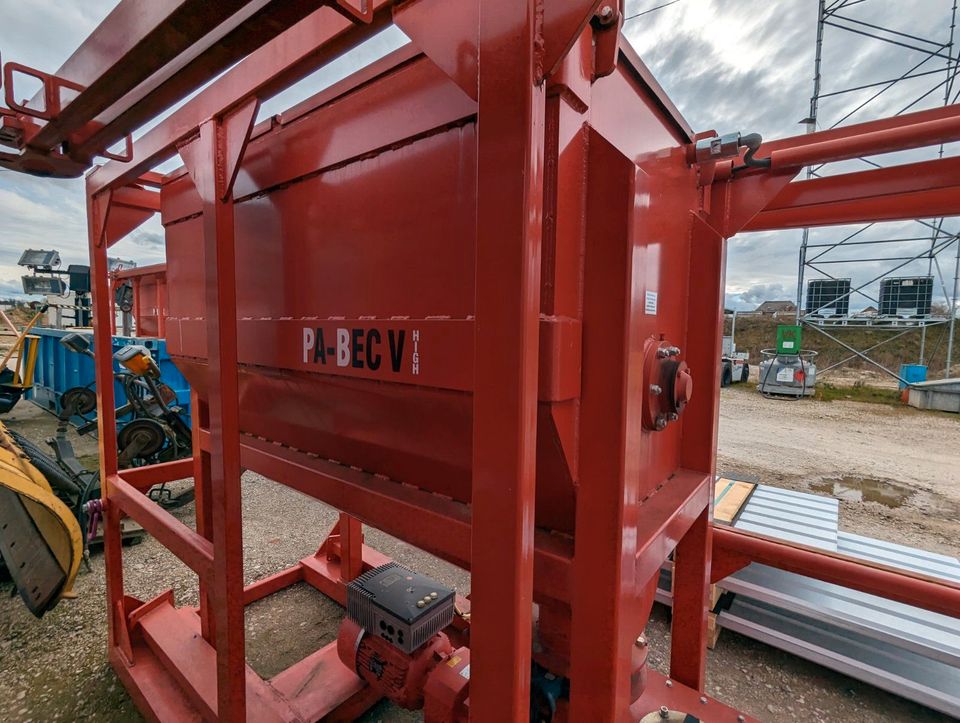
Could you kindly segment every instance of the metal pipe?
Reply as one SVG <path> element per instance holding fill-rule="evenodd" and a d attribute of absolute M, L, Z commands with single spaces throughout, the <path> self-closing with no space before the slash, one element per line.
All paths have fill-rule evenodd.
<path fill-rule="evenodd" d="M 726 556 L 743 556 L 752 561 L 773 567 L 953 617 L 960 617 L 960 585 L 878 565 L 859 559 L 764 537 L 714 524 L 713 537 L 714 560 L 721 560 Z"/>
<path fill-rule="evenodd" d="M 858 135 L 772 151 L 770 155 L 772 170 L 852 159 L 863 156 L 904 150 L 960 140 L 960 114 L 949 117 L 866 133 Z"/>
<path fill-rule="evenodd" d="M 955 270 L 952 299 L 950 300 L 949 319 L 948 340 L 945 365 L 945 378 L 949 378 L 952 366 L 955 331 L 958 311 L 958 297 L 960 297 L 960 237 L 955 238 L 957 245 L 955 260 Z"/>
<path fill-rule="evenodd" d="M 821 70 L 824 33 L 824 23 L 827 13 L 826 0 L 819 0 L 814 68 L 813 91 L 810 99 L 809 116 L 801 122 L 806 124 L 807 133 L 815 132 L 819 105 L 822 75 Z M 798 276 L 796 294 L 796 311 L 795 324 L 800 325 L 804 314 L 804 284 L 810 235 L 810 227 L 803 227 L 798 260 Z M 808 166 L 806 173 L 807 181 L 811 178 L 814 170 Z"/>

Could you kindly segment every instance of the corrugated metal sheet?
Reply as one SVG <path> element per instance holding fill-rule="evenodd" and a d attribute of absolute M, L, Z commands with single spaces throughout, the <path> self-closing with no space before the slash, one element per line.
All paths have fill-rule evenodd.
<path fill-rule="evenodd" d="M 955 717 L 960 717 L 960 669 L 947 664 L 855 632 L 737 595 L 729 609 L 719 613 L 717 624 L 903 697 Z"/>
<path fill-rule="evenodd" d="M 839 501 L 835 499 L 759 485 L 742 510 L 740 516 L 734 524 L 735 528 L 832 551 L 837 551 L 839 519 Z"/>
<path fill-rule="evenodd" d="M 957 558 L 905 546 L 885 541 L 844 532 L 838 532 L 838 552 L 892 567 L 918 572 L 923 574 L 960 583 L 960 562 Z"/>
<path fill-rule="evenodd" d="M 737 594 L 737 599 L 747 597 L 805 617 L 814 621 L 824 621 L 841 628 L 956 666 L 960 666 L 960 623 L 957 619 L 893 601 L 762 565 L 752 564 L 722 581 L 722 588 Z"/>
<path fill-rule="evenodd" d="M 752 564 L 720 582 L 719 587 L 734 594 L 731 604 L 717 616 L 718 624 L 948 714 L 960 717 L 960 620 L 759 564 Z M 759 485 L 733 527 L 835 552 L 960 583 L 960 559 L 849 533 L 839 531 L 839 502 L 835 499 Z M 657 596 L 669 600 L 668 591 Z"/>

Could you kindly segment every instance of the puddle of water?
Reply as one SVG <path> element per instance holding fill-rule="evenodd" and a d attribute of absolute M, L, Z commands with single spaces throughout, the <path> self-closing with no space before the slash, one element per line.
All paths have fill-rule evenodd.
<path fill-rule="evenodd" d="M 843 500 L 858 502 L 866 501 L 878 503 L 890 508 L 900 508 L 914 494 L 914 490 L 906 486 L 877 479 L 853 477 L 843 477 L 826 479 L 811 484 L 810 488 L 815 491 L 828 494 Z"/>

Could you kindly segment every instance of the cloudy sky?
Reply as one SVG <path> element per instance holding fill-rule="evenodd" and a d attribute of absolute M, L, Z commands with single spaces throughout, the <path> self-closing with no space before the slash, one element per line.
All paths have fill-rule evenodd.
<path fill-rule="evenodd" d="M 817 11 L 817 0 L 627 0 L 626 34 L 695 130 L 759 132 L 770 139 L 803 131 L 798 121 L 808 116 L 812 83 Z M 877 32 L 864 23 L 886 26 L 902 34 L 889 36 L 903 45 L 893 45 L 833 27 L 825 28 L 822 90 L 825 94 L 888 80 L 912 71 L 926 75 L 888 87 L 881 85 L 822 99 L 818 127 L 829 127 L 853 111 L 844 124 L 943 104 L 946 60 L 923 52 L 936 49 L 924 39 L 949 44 L 951 0 L 827 0 L 846 5 L 836 22 L 868 32 Z M 59 248 L 65 263 L 85 263 L 85 212 L 81 182 L 38 179 L 0 170 L 0 297 L 21 291 L 17 258 L 26 247 Z M 87 0 L 79 2 L 0 0 L 0 48 L 5 59 L 53 72 L 117 3 L 113 0 Z M 763 300 L 795 297 L 800 231 L 741 235 L 731 241 L 728 263 L 727 305 L 751 309 Z M 855 286 L 887 273 L 899 262 L 842 262 L 853 258 L 908 257 L 930 245 L 931 228 L 912 223 L 875 225 L 854 239 L 916 239 L 880 246 L 858 245 L 824 255 L 822 269 L 835 276 L 853 278 Z M 405 42 L 399 31 L 387 31 L 369 45 L 264 105 L 261 116 L 273 114 L 339 79 L 357 66 Z M 115 254 L 144 264 L 163 261 L 162 228 L 153 220 L 115 247 Z M 837 241 L 859 229 L 846 227 L 812 231 L 811 244 Z M 935 149 L 874 160 L 887 164 L 934 157 Z M 945 284 L 953 285 L 953 251 L 939 258 Z M 926 274 L 926 260 L 905 265 L 891 275 Z M 860 161 L 822 170 L 822 174 L 867 167 Z M 943 229 L 956 233 L 960 223 L 949 219 Z M 862 297 L 851 302 L 854 309 L 871 303 Z M 959 149 L 950 146 L 945 153 L 955 156 Z"/>

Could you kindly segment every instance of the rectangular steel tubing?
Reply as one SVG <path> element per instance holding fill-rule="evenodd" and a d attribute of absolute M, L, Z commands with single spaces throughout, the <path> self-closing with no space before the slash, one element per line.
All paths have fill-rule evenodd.
<path fill-rule="evenodd" d="M 115 490 L 110 480 L 118 471 L 118 456 L 113 362 L 112 333 L 114 321 L 114 299 L 109 277 L 109 265 L 105 235 L 105 225 L 110 193 L 102 194 L 98 197 L 91 193 L 88 178 L 87 187 L 87 216 L 94 332 L 95 373 L 97 402 L 99 469 L 100 479 L 104 481 L 101 493 L 103 500 L 107 502 L 104 517 L 104 551 L 108 614 L 108 645 L 112 651 L 123 640 L 127 639 L 125 622 L 119 613 L 124 600 L 120 520 L 121 512 L 118 506 L 109 503 Z"/>
<path fill-rule="evenodd" d="M 269 685 L 287 700 L 304 721 L 321 721 L 335 711 L 342 717 L 342 711 L 338 709 L 343 702 L 362 694 L 370 694 L 369 686 L 341 662 L 337 650 L 337 644 L 335 640 L 270 679 Z M 348 720 L 345 716 L 339 720 Z"/>
<path fill-rule="evenodd" d="M 256 106 L 239 111 L 250 117 L 245 128 L 236 127 L 223 117 L 207 120 L 201 125 L 199 137 L 180 152 L 203 202 L 204 283 L 207 321 L 207 345 L 211 373 L 218 381 L 208 389 L 207 411 L 211 432 L 209 466 L 202 469 L 209 474 L 209 499 L 215 566 L 208 594 L 212 603 L 216 654 L 217 706 L 219 721 L 244 720 L 248 709 L 244 682 L 245 648 L 243 601 L 243 554 L 239 435 L 239 398 L 237 352 L 236 271 L 232 174 L 244 152 Z"/>
<path fill-rule="evenodd" d="M 265 100 L 323 65 L 354 47 L 389 24 L 391 0 L 375 0 L 376 13 L 370 25 L 356 26 L 341 15 L 322 8 L 253 53 L 225 73 L 201 93 L 143 135 L 134 145 L 134 160 L 128 163 L 111 161 L 92 173 L 87 183 L 93 191 L 125 185 L 174 155 L 177 143 L 194 135 L 203 121 L 252 96 Z"/>
<path fill-rule="evenodd" d="M 472 601 L 470 716 L 478 721 L 524 721 L 529 718 L 532 629 L 540 258 L 542 226 L 545 88 L 536 82 L 537 3 L 533 0 L 486 0 L 480 2 L 477 164 L 477 214 L 475 364 L 473 415 L 471 561 Z"/>
<path fill-rule="evenodd" d="M 241 445 L 241 462 L 244 467 L 324 502 L 368 524 L 465 569 L 470 569 L 470 514 L 467 506 L 413 487 L 314 457 L 258 439 L 244 436 Z M 569 600 L 570 590 L 569 567 L 572 554 L 567 539 L 536 529 L 534 570 L 537 595 L 563 601 Z M 206 430 L 200 430 L 198 448 L 208 449 L 210 437 Z"/>
<path fill-rule="evenodd" d="M 199 635 L 199 621 L 191 609 L 178 609 L 167 603 L 145 615 L 140 623 L 144 637 L 152 650 L 178 681 L 192 702 L 207 720 L 248 720 L 267 723 L 295 720 L 288 703 L 248 666 L 244 665 L 240 673 L 240 684 L 249 703 L 249 718 L 226 718 L 223 705 L 218 699 L 215 672 L 217 651 Z"/>
<path fill-rule="evenodd" d="M 185 73 L 177 79 L 179 96 L 166 99 L 168 105 L 243 55 L 230 56 L 224 52 L 229 43 L 221 25 L 226 24 L 234 31 L 243 27 L 252 15 L 269 10 L 271 5 L 283 15 L 291 15 L 290 8 L 276 8 L 280 5 L 299 6 L 299 13 L 293 13 L 290 23 L 305 16 L 314 3 L 267 0 L 230 0 L 212 3 L 201 0 L 158 0 L 148 3 L 123 0 L 59 69 L 55 75 L 85 87 L 77 96 L 64 106 L 59 115 L 44 126 L 28 141 L 28 145 L 44 151 L 63 143 L 97 116 L 155 74 L 163 71 L 178 77 L 178 58 L 192 48 L 194 58 L 200 62 L 202 73 Z M 147 103 L 143 122 L 165 107 Z M 269 33 L 271 23 L 259 23 L 261 32 Z M 127 134 L 122 132 L 110 139 L 111 143 Z M 236 48 L 246 52 L 251 48 Z"/>
<path fill-rule="evenodd" d="M 708 506 L 712 492 L 711 478 L 690 470 L 681 469 L 670 479 L 665 481 L 661 488 L 641 504 L 639 511 L 639 527 L 642 533 L 638 534 L 636 554 L 636 576 L 641 585 L 654 575 L 687 533 L 704 508 Z"/>
<path fill-rule="evenodd" d="M 793 182 L 789 184 L 756 216 L 745 226 L 744 231 L 752 231 L 873 221 L 892 220 L 960 214 L 960 158 L 947 158 Z"/>
<path fill-rule="evenodd" d="M 960 585 L 884 567 L 846 556 L 816 550 L 731 529 L 714 526 L 713 549 L 715 558 L 741 557 L 780 569 L 832 583 L 954 617 L 960 617 Z"/>
<path fill-rule="evenodd" d="M 707 614 L 709 607 L 709 573 L 711 562 L 711 551 L 710 547 L 712 528 L 709 500 L 675 549 L 673 572 L 673 616 L 671 624 L 671 677 L 694 690 L 704 690 L 706 685 L 706 659 L 704 653 L 707 641 Z"/>
<path fill-rule="evenodd" d="M 111 492 L 109 501 L 132 518 L 189 567 L 203 580 L 209 580 L 212 574 L 213 562 L 213 548 L 209 542 L 174 517 L 118 475 L 108 477 Z"/>
<path fill-rule="evenodd" d="M 640 455 L 627 452 L 640 444 L 643 393 L 634 387 L 638 374 L 630 375 L 630 360 L 642 347 L 638 305 L 629 302 L 637 251 L 631 235 L 637 168 L 632 161 L 591 128 L 589 137 L 586 188 L 586 238 L 583 253 L 583 346 L 584 350 L 580 428 L 590 431 L 579 437 L 579 484 L 576 497 L 575 546 L 571 600 L 570 659 L 570 721 L 623 721 L 631 698 L 632 644 L 643 623 L 636 590 L 647 580 L 639 580 L 636 532 L 645 516 L 639 490 L 646 477 Z"/>
<path fill-rule="evenodd" d="M 154 485 L 193 477 L 193 458 L 179 460 L 124 470 L 123 477 L 126 482 L 139 491 L 145 492 Z"/>
<path fill-rule="evenodd" d="M 244 587 L 244 605 L 247 606 L 290 586 L 302 581 L 304 577 L 303 567 L 299 563 Z"/>
<path fill-rule="evenodd" d="M 316 10 L 318 3 L 314 0 L 258 0 L 234 15 L 190 48 L 101 112 L 71 141 L 70 155 L 78 160 L 87 160 L 109 147 L 149 121 L 197 88 Z M 231 3 L 205 3 L 206 7 L 217 8 L 223 5 L 238 5 L 236 0 Z"/>

